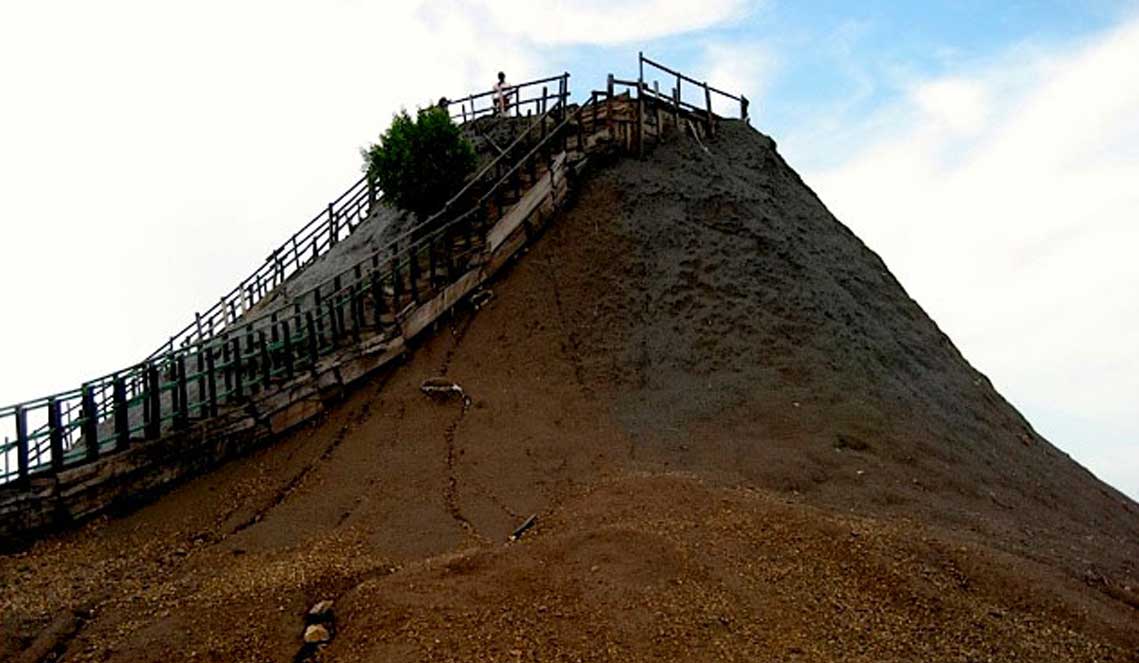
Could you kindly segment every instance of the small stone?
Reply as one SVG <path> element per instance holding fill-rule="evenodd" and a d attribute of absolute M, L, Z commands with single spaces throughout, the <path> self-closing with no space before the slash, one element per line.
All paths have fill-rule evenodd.
<path fill-rule="evenodd" d="M 319 624 L 315 624 L 307 627 L 304 633 L 304 642 L 312 644 L 328 643 L 331 639 L 331 635 L 325 626 Z"/>
<path fill-rule="evenodd" d="M 324 621 L 328 619 L 332 616 L 333 602 L 332 600 L 322 600 L 317 603 L 309 610 L 308 615 L 310 618 L 316 621 Z"/>

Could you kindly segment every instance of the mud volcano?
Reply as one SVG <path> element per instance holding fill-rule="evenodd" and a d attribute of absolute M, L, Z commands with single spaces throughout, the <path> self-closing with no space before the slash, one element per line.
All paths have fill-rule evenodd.
<path fill-rule="evenodd" d="M 883 262 L 836 219 L 778 155 L 773 141 L 746 126 L 726 121 L 715 139 L 703 143 L 678 135 L 641 160 L 592 163 L 573 205 L 494 286 L 494 297 L 461 311 L 396 368 L 354 392 L 324 421 L 189 483 L 135 513 L 105 519 L 0 560 L 0 654 L 11 660 L 200 661 L 314 659 L 329 661 L 711 661 L 1131 661 L 1139 657 L 1139 508 L 1042 439 L 967 361 L 890 274 Z M 334 600 L 335 634 L 329 644 L 300 650 L 306 612 L 321 600 Z M 428 398 L 418 389 L 425 379 L 441 377 L 460 386 L 469 400 Z M 507 538 L 534 513 L 535 525 L 512 543 Z"/>

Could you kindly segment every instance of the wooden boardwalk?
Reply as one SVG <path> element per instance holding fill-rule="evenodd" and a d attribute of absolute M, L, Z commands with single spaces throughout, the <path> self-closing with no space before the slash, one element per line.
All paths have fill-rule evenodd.
<path fill-rule="evenodd" d="M 670 131 L 713 132 L 717 119 L 709 102 L 703 112 L 650 88 L 643 80 L 625 81 L 610 76 L 605 89 L 595 91 L 580 105 L 568 105 L 568 74 L 553 103 L 543 90 L 528 126 L 435 215 L 334 276 L 266 311 L 255 306 L 287 281 L 285 277 L 259 281 L 242 312 L 227 313 L 226 324 L 195 328 L 143 363 L 90 382 L 76 390 L 0 409 L 0 422 L 9 422 L 16 438 L 0 449 L 0 533 L 35 529 L 56 520 L 62 501 L 68 518 L 80 518 L 132 493 L 148 490 L 215 463 L 249 445 L 290 428 L 321 411 L 325 397 L 402 355 L 408 343 L 458 302 L 472 294 L 541 229 L 564 203 L 573 179 L 593 156 L 606 153 L 641 155 Z"/>

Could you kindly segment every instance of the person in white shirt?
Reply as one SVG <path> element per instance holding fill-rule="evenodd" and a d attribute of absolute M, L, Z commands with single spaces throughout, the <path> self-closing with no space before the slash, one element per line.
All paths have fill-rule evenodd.
<path fill-rule="evenodd" d="M 494 100 L 496 113 L 502 115 L 506 114 L 510 106 L 510 95 L 513 89 L 506 81 L 505 73 L 500 71 L 498 74 L 498 82 L 493 86 L 494 94 Z"/>

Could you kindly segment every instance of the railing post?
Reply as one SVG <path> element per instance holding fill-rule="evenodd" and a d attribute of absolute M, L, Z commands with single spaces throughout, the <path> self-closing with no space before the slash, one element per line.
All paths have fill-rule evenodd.
<path fill-rule="evenodd" d="M 614 80 L 614 76 L 611 72 L 607 77 L 606 100 L 606 124 L 610 131 L 610 140 L 615 138 L 613 111 Z"/>
<path fill-rule="evenodd" d="M 713 136 L 715 132 L 710 89 L 706 81 L 703 84 L 706 106 L 708 135 Z"/>
<path fill-rule="evenodd" d="M 231 358 L 231 346 L 228 336 L 223 336 L 221 343 L 221 348 L 220 357 L 222 361 L 222 374 L 225 394 L 227 403 L 232 401 L 233 379 L 234 370 Z"/>
<path fill-rule="evenodd" d="M 644 131 L 645 125 L 644 112 L 645 108 L 644 101 L 644 91 L 645 87 L 643 77 L 643 59 L 642 62 L 642 69 L 640 77 L 637 84 L 637 128 L 638 158 L 644 159 Z"/>
<path fill-rule="evenodd" d="M 189 413 L 188 390 L 186 371 L 185 358 L 185 354 L 179 354 L 175 360 L 175 377 L 177 398 L 175 399 L 176 407 L 174 422 L 175 429 L 180 430 L 185 429 L 189 423 Z"/>
<path fill-rule="evenodd" d="M 315 370 L 319 354 L 318 340 L 316 333 L 316 327 L 312 311 L 306 311 L 305 315 L 306 319 L 307 340 L 307 344 L 310 363 L 310 367 Z"/>
<path fill-rule="evenodd" d="M 418 284 L 419 269 L 418 260 L 418 248 L 413 244 L 411 247 L 409 257 L 409 285 L 413 301 L 417 304 L 420 302 L 420 296 Z"/>
<path fill-rule="evenodd" d="M 354 341 L 359 342 L 362 323 L 362 302 L 363 290 L 359 282 L 355 282 L 350 287 L 350 316 L 352 323 L 352 333 Z"/>
<path fill-rule="evenodd" d="M 678 131 L 680 130 L 680 104 L 681 100 L 679 87 L 673 88 L 673 112 L 674 124 Z"/>
<path fill-rule="evenodd" d="M 271 387 L 272 369 L 267 339 L 264 330 L 258 330 L 258 340 L 259 346 L 262 389 L 266 391 Z"/>
<path fill-rule="evenodd" d="M 64 462 L 63 453 L 63 437 L 62 420 L 59 401 L 55 397 L 51 397 L 48 403 L 48 422 L 50 439 L 51 464 L 53 471 L 59 472 L 63 467 Z"/>
<path fill-rule="evenodd" d="M 145 436 L 149 441 L 158 438 L 161 433 L 161 392 L 159 372 L 157 366 L 152 363 L 146 366 L 146 375 L 147 387 L 145 396 L 147 405 L 146 412 Z"/>
<path fill-rule="evenodd" d="M 218 402 L 217 389 L 215 353 L 213 348 L 203 347 L 205 354 L 205 362 L 208 410 L 208 417 L 216 417 L 218 414 Z"/>
<path fill-rule="evenodd" d="M 126 386 L 125 381 L 121 375 L 116 375 L 114 379 L 113 392 L 114 423 L 115 427 L 116 449 L 125 449 L 129 444 L 130 430 L 129 413 L 126 395 Z"/>
<path fill-rule="evenodd" d="M 393 294 L 393 304 L 392 308 L 393 314 L 398 314 L 401 309 L 402 288 L 403 282 L 399 267 L 399 259 L 394 255 L 390 260 L 390 267 L 392 276 Z"/>
<path fill-rule="evenodd" d="M 653 98 L 655 114 L 655 121 L 657 136 L 657 141 L 658 145 L 662 141 L 663 137 L 662 106 L 660 102 L 659 81 L 654 80 L 653 91 L 654 91 Z"/>
<path fill-rule="evenodd" d="M 85 384 L 82 389 L 82 402 L 83 422 L 82 429 L 86 444 L 85 445 L 86 457 L 88 461 L 96 460 L 99 454 L 98 441 L 98 414 L 93 391 L 90 384 Z"/>
<path fill-rule="evenodd" d="M 750 124 L 749 117 L 749 101 L 745 96 L 741 94 L 740 100 L 741 108 L 741 120 L 746 124 Z"/>
<path fill-rule="evenodd" d="M 29 443 L 27 425 L 27 414 L 25 406 L 17 406 L 15 411 L 16 425 L 17 458 L 18 478 L 21 485 L 28 485 L 30 473 L 29 460 Z"/>
<path fill-rule="evenodd" d="M 232 361 L 234 365 L 232 370 L 233 378 L 233 392 L 231 396 L 231 402 L 241 402 L 244 398 L 244 381 L 242 360 L 240 338 L 235 336 L 232 340 Z"/>
<path fill-rule="evenodd" d="M 368 201 L 369 205 L 368 210 L 369 215 L 374 209 L 377 201 L 376 190 L 376 182 L 370 174 L 367 179 L 368 195 Z"/>
<path fill-rule="evenodd" d="M 384 310 L 384 301 L 381 278 L 378 270 L 374 269 L 370 272 L 370 284 L 373 301 L 373 311 L 375 327 L 378 329 L 382 328 L 382 317 Z"/>
<path fill-rule="evenodd" d="M 295 359 L 289 322 L 288 319 L 281 321 L 283 349 L 286 372 L 286 377 L 291 380 L 294 376 L 294 363 Z"/>
<path fill-rule="evenodd" d="M 338 241 L 338 221 L 335 213 L 333 203 L 328 204 L 327 212 L 329 216 L 330 232 L 330 237 L 329 244 L 330 248 L 336 245 Z"/>

